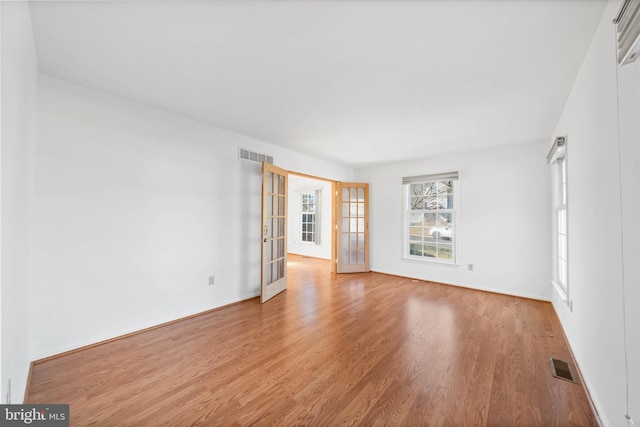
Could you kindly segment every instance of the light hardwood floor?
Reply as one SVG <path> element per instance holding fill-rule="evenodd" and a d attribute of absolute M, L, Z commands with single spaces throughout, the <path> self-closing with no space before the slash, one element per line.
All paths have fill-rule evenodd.
<path fill-rule="evenodd" d="M 476 291 L 374 273 L 342 275 L 332 281 L 329 261 L 290 256 L 288 290 L 264 305 L 255 299 L 34 365 L 27 403 L 70 403 L 71 425 L 121 426 L 252 425 L 276 426 L 315 425 L 514 426 L 597 426 L 596 421 L 582 386 L 551 377 L 548 357 L 572 360 L 557 319 L 549 303 Z"/>

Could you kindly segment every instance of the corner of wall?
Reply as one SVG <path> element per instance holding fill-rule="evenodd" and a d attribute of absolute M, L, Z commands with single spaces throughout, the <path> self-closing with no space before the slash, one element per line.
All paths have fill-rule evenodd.
<path fill-rule="evenodd" d="M 0 40 L 2 53 L 0 95 L 1 93 L 0 122 L 1 135 L 0 146 L 1 219 L 0 280 L 0 297 L 2 338 L 1 351 L 0 399 L 4 404 L 11 395 L 11 403 L 21 403 L 24 399 L 30 363 L 29 350 L 29 288 L 31 263 L 30 258 L 32 235 L 31 209 L 32 197 L 33 151 L 35 144 L 35 134 L 37 83 L 38 67 L 29 8 L 26 2 L 0 2 Z"/>

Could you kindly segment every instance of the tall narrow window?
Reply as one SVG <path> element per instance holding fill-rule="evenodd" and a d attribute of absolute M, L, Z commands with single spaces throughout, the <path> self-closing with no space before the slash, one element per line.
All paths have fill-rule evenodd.
<path fill-rule="evenodd" d="M 302 242 L 320 244 L 319 215 L 319 191 L 304 193 L 301 196 L 301 238 Z"/>
<path fill-rule="evenodd" d="M 564 137 L 557 137 L 547 159 L 552 168 L 553 202 L 553 258 L 552 262 L 553 268 L 553 282 L 558 292 L 565 301 L 568 301 L 568 225 L 567 220 L 568 216 L 567 209 L 567 170 L 566 141 Z"/>
<path fill-rule="evenodd" d="M 455 200 L 458 172 L 443 174 L 403 178 L 405 193 L 405 228 L 404 232 L 405 248 L 405 257 L 412 259 L 450 263 L 456 263 L 457 205 Z"/>

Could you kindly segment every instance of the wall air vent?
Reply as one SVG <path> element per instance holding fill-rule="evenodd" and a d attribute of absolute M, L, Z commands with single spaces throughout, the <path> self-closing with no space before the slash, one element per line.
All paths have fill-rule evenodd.
<path fill-rule="evenodd" d="M 244 160 L 260 163 L 265 162 L 273 165 L 273 156 L 271 156 L 240 148 L 239 151 L 239 159 Z"/>

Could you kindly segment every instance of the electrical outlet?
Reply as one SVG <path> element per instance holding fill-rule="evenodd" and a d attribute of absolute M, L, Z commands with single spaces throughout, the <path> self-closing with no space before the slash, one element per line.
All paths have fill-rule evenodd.
<path fill-rule="evenodd" d="M 472 264 L 468 264 L 468 269 L 469 271 L 473 271 L 474 269 L 474 265 Z"/>
<path fill-rule="evenodd" d="M 209 284 L 209 286 L 213 286 L 215 282 L 215 276 L 209 276 L 208 286 Z"/>
<path fill-rule="evenodd" d="M 6 398 L 6 404 L 11 404 L 11 379 L 9 378 L 8 380 Z"/>

